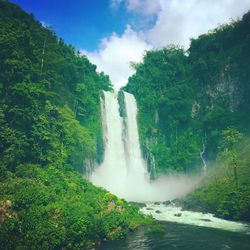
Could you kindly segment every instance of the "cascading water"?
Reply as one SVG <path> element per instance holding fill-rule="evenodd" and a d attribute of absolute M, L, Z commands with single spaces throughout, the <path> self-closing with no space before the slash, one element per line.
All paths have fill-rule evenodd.
<path fill-rule="evenodd" d="M 101 102 L 103 133 L 105 148 L 104 160 L 102 164 L 94 169 L 89 178 L 95 185 L 103 187 L 116 195 L 129 201 L 141 201 L 145 202 L 152 201 L 162 201 L 182 196 L 189 192 L 194 187 L 194 180 L 191 180 L 184 177 L 176 178 L 168 177 L 168 179 L 164 178 L 160 178 L 152 183 L 149 180 L 146 163 L 143 159 L 141 154 L 137 123 L 137 108 L 136 101 L 133 95 L 123 92 L 124 96 L 125 118 L 121 118 L 119 110 L 119 105 L 116 93 L 103 91 Z"/>
<path fill-rule="evenodd" d="M 90 180 L 97 185 L 105 188 L 110 191 L 114 192 L 116 195 L 121 196 L 123 192 L 124 187 L 127 173 L 125 153 L 124 150 L 122 134 L 123 132 L 123 123 L 122 119 L 119 114 L 119 106 L 116 94 L 111 92 L 107 92 L 103 91 L 103 97 L 101 98 L 101 102 L 102 120 L 105 149 L 104 162 L 97 168 L 96 168 L 90 177 Z"/>
<path fill-rule="evenodd" d="M 140 147 L 138 131 L 137 122 L 137 107 L 136 102 L 134 96 L 128 93 L 124 92 L 124 99 L 126 115 L 124 127 L 125 131 L 125 139 L 124 137 L 125 145 L 126 159 L 128 170 L 128 175 L 129 179 L 134 179 L 138 183 L 144 184 L 149 178 L 146 168 L 146 164 L 142 157 Z"/>
<path fill-rule="evenodd" d="M 136 117 L 137 115 L 137 108 L 135 98 L 131 94 L 124 92 L 124 98 L 126 118 L 124 119 L 120 116 L 117 95 L 116 93 L 108 92 L 103 91 L 103 96 L 101 100 L 103 131 L 105 147 L 105 151 L 104 160 L 102 164 L 94 170 L 90 178 L 91 181 L 95 184 L 103 187 L 120 197 L 131 200 L 137 192 L 136 190 L 141 190 L 141 187 L 146 184 L 148 180 L 148 176 L 145 163 L 141 155 Z"/>

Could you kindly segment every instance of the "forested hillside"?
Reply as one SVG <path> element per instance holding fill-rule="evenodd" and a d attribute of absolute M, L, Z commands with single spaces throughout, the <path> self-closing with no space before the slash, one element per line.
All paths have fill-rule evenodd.
<path fill-rule="evenodd" d="M 187 172 L 195 168 L 199 168 L 203 165 L 200 155 L 204 150 L 203 156 L 208 161 L 214 161 L 218 152 L 218 146 L 222 136 L 222 131 L 232 126 L 244 134 L 249 134 L 250 94 L 250 50 L 249 46 L 250 40 L 250 13 L 248 13 L 239 21 L 233 21 L 197 38 L 191 40 L 190 48 L 186 51 L 176 46 L 171 46 L 158 50 L 148 51 L 145 55 L 142 63 L 133 65 L 137 71 L 129 80 L 128 85 L 124 88 L 135 95 L 140 109 L 139 118 L 140 132 L 145 154 L 149 151 L 154 155 L 156 163 L 156 173 L 162 173 L 174 170 Z"/>
<path fill-rule="evenodd" d="M 145 55 L 142 63 L 133 65 L 137 72 L 130 78 L 125 90 L 134 94 L 138 102 L 139 110 L 139 126 L 143 152 L 150 166 L 152 176 L 174 172 L 188 172 L 204 171 L 209 172 L 215 166 L 213 172 L 205 179 L 202 187 L 196 192 L 189 196 L 186 202 L 186 207 L 215 213 L 219 216 L 237 219 L 249 219 L 250 203 L 250 179 L 249 142 L 248 138 L 250 131 L 250 46 L 250 13 L 248 12 L 240 21 L 233 21 L 197 38 L 191 40 L 190 48 L 186 51 L 177 46 L 170 46 L 163 49 L 148 51 Z"/>
<path fill-rule="evenodd" d="M 111 90 L 111 86 L 108 76 L 96 72 L 96 66 L 90 63 L 86 57 L 82 56 L 71 45 L 67 45 L 55 35 L 52 29 L 44 27 L 30 14 L 26 13 L 16 5 L 12 4 L 7 1 L 0 1 L 0 132 L 0 188 L 1 192 L 0 203 L 0 249 L 7 249 L 69 249 L 80 249 L 93 247 L 94 243 L 98 242 L 103 239 L 115 239 L 124 236 L 127 230 L 136 227 L 145 220 L 136 207 L 132 206 L 101 189 L 95 187 L 83 178 L 75 170 L 81 173 L 84 169 L 84 160 L 101 160 L 102 154 L 102 143 L 99 96 L 101 90 Z"/>
<path fill-rule="evenodd" d="M 43 166 L 53 163 L 54 166 L 69 165 L 81 171 L 83 159 L 97 156 L 97 143 L 100 138 L 99 91 L 103 89 L 107 90 L 111 88 L 108 76 L 96 73 L 96 66 L 91 64 L 88 59 L 82 56 L 70 45 L 65 45 L 62 39 L 57 38 L 53 31 L 44 27 L 30 15 L 26 14 L 18 7 L 6 2 L 1 2 L 0 59 L 0 82 L 1 108 L 0 112 L 1 134 L 1 143 L 0 153 L 2 160 L 3 168 L 14 170 L 19 163 L 37 163 Z"/>

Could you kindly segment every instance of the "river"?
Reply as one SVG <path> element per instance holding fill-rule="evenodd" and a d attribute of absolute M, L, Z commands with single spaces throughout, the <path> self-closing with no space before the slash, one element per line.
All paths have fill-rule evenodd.
<path fill-rule="evenodd" d="M 234 232 L 218 229 L 170 222 L 159 222 L 164 228 L 164 233 L 155 233 L 147 234 L 145 228 L 140 229 L 135 232 L 129 234 L 126 239 L 112 242 L 105 242 L 96 249 L 101 250 L 250 250 L 250 231 Z"/>
<path fill-rule="evenodd" d="M 181 210 L 182 208 L 172 203 L 168 205 L 158 202 L 145 204 L 145 206 L 141 208 L 141 212 L 147 215 L 152 215 L 162 227 L 162 232 L 149 233 L 150 231 L 145 227 L 129 234 L 127 238 L 122 240 L 111 242 L 105 242 L 96 249 L 101 250 L 181 250 L 250 250 L 250 226 L 246 223 L 235 222 L 217 218 L 211 214 Z"/>

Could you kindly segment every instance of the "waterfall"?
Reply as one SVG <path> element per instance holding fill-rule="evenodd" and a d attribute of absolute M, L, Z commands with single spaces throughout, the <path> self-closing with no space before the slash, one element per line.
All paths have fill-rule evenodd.
<path fill-rule="evenodd" d="M 121 118 L 119 111 L 119 105 L 116 93 L 103 91 L 101 102 L 102 119 L 105 150 L 104 160 L 102 164 L 95 169 L 89 179 L 96 185 L 103 187 L 122 198 L 130 199 L 130 194 L 134 192 L 138 189 L 138 185 L 143 185 L 149 180 L 146 168 L 146 164 L 142 158 L 141 154 L 137 124 L 137 108 L 134 96 L 128 93 L 124 92 L 124 98 L 126 118 Z"/>
<path fill-rule="evenodd" d="M 116 195 L 129 201 L 162 201 L 182 196 L 184 192 L 188 192 L 193 186 L 193 182 L 182 178 L 176 179 L 171 178 L 167 179 L 160 178 L 151 183 L 149 179 L 149 175 L 147 171 L 147 165 L 142 156 L 140 147 L 137 123 L 137 108 L 136 101 L 133 95 L 123 92 L 125 114 L 121 116 L 119 110 L 119 106 L 117 93 L 103 91 L 101 98 L 101 106 L 103 134 L 105 148 L 104 159 L 100 165 L 95 167 L 89 178 L 92 183 L 96 185 L 104 188 Z M 173 189 L 173 185 L 177 185 L 177 187 Z"/>
<path fill-rule="evenodd" d="M 102 119 L 103 133 L 105 148 L 104 160 L 102 164 L 94 170 L 91 176 L 90 175 L 90 180 L 97 185 L 103 187 L 117 195 L 121 196 L 124 188 L 127 171 L 126 160 L 124 148 L 123 133 L 123 121 L 119 113 L 119 106 L 117 97 L 116 93 L 103 91 L 103 94 L 101 100 L 101 107 Z"/>
<path fill-rule="evenodd" d="M 125 133 L 126 137 L 124 138 L 125 144 L 125 152 L 127 152 L 126 159 L 128 169 L 128 173 L 130 176 L 130 178 L 136 178 L 137 181 L 142 181 L 142 182 L 148 179 L 149 177 L 147 172 L 146 163 L 143 159 L 142 156 L 140 147 L 138 131 L 137 122 L 137 108 L 136 101 L 133 95 L 132 95 L 128 93 L 124 92 L 124 99 L 126 115 L 124 126 L 125 128 Z"/>

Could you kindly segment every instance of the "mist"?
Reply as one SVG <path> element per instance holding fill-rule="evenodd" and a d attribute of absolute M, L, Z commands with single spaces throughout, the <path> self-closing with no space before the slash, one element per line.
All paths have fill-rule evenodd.
<path fill-rule="evenodd" d="M 185 175 L 172 175 L 170 176 L 163 176 L 153 181 L 149 182 L 145 181 L 144 185 L 133 187 L 133 183 L 128 183 L 128 188 L 126 192 L 126 197 L 124 197 L 127 201 L 144 202 L 151 202 L 172 200 L 178 198 L 182 198 L 195 189 L 201 180 L 203 176 L 193 176 L 193 177 Z"/>
<path fill-rule="evenodd" d="M 99 175 L 94 174 L 90 180 L 94 183 L 99 183 L 100 186 L 104 187 L 114 194 L 121 198 L 125 199 L 126 201 L 141 202 L 161 202 L 178 198 L 182 198 L 192 191 L 197 187 L 201 180 L 203 176 L 196 176 L 178 175 L 164 176 L 160 177 L 155 180 L 149 180 L 149 178 L 143 178 L 137 179 L 132 176 L 123 179 L 117 178 L 112 178 L 110 175 L 107 179 L 107 175 L 103 172 L 98 171 Z"/>

